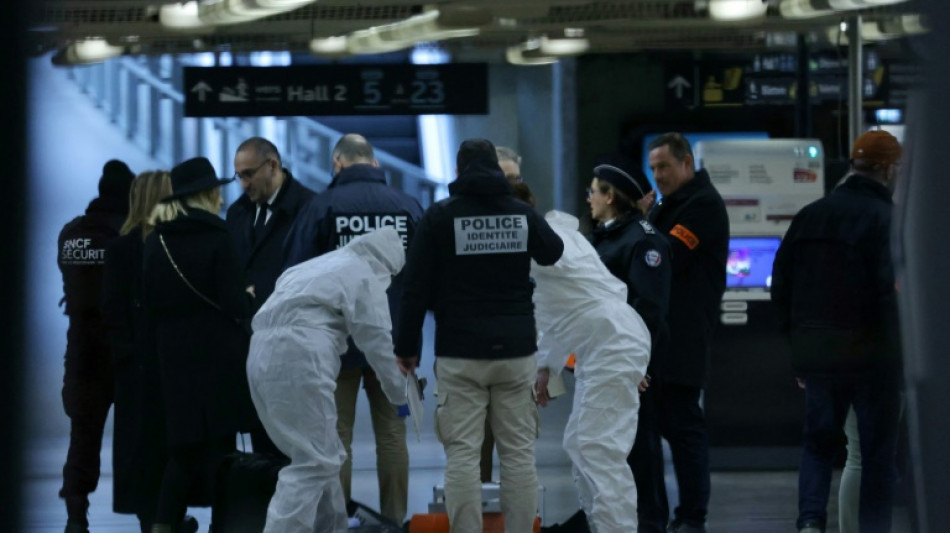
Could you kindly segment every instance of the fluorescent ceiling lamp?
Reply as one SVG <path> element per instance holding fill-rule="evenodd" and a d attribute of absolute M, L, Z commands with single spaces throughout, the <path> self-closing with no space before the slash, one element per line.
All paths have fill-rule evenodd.
<path fill-rule="evenodd" d="M 319 38 L 312 39 L 309 44 L 309 48 L 311 52 L 317 55 L 332 56 L 341 56 L 348 55 L 347 44 L 348 39 L 344 36 L 333 36 L 335 37 Z"/>
<path fill-rule="evenodd" d="M 909 0 L 781 0 L 779 7 L 781 15 L 786 18 L 811 18 L 834 14 L 836 12 L 903 3 Z"/>
<path fill-rule="evenodd" d="M 709 5 L 710 17 L 715 20 L 724 21 L 736 21 L 756 19 L 765 16 L 768 8 L 768 3 L 762 0 L 710 0 Z"/>
<path fill-rule="evenodd" d="M 540 52 L 540 39 L 530 39 L 519 45 L 511 46 L 506 49 L 506 60 L 511 64 L 515 65 L 528 66 L 547 65 L 555 63 L 559 60 L 558 57 L 542 55 Z"/>
<path fill-rule="evenodd" d="M 829 15 L 835 12 L 829 9 L 819 9 L 812 6 L 809 0 L 782 0 L 778 7 L 781 15 L 786 18 L 795 19 L 814 18 Z"/>
<path fill-rule="evenodd" d="M 415 45 L 413 42 L 389 40 L 384 40 L 376 28 L 356 31 L 345 37 L 346 51 L 352 54 L 371 54 L 386 53 L 410 48 Z"/>
<path fill-rule="evenodd" d="M 290 11 L 311 3 L 316 0 L 209 0 L 199 3 L 199 17 L 201 21 L 207 24 L 221 25 L 236 24 L 260 19 L 273 15 Z"/>
<path fill-rule="evenodd" d="M 481 31 L 476 27 L 458 27 L 440 22 L 440 12 L 436 8 L 421 14 L 410 17 L 404 20 L 389 24 L 356 31 L 347 36 L 347 49 L 351 54 L 384 53 L 413 47 L 416 43 L 477 36 Z"/>
<path fill-rule="evenodd" d="M 74 65 L 101 62 L 114 57 L 121 55 L 125 52 L 125 47 L 112 45 L 102 38 L 95 38 L 86 40 L 73 42 L 62 49 L 52 57 L 52 62 L 56 65 Z"/>
<path fill-rule="evenodd" d="M 199 9 L 197 1 L 184 2 L 164 5 L 159 8 L 159 22 L 166 28 L 173 30 L 186 32 L 190 31 L 205 30 L 212 27 L 208 24 L 203 22 L 199 16 Z"/>
<path fill-rule="evenodd" d="M 852 10 L 866 8 L 873 6 L 899 4 L 909 0 L 827 0 L 830 7 L 836 10 Z"/>
<path fill-rule="evenodd" d="M 863 41 L 876 42 L 900 38 L 907 35 L 919 34 L 928 31 L 920 24 L 919 15 L 906 15 L 887 20 L 863 22 L 861 26 L 861 37 Z M 829 41 L 833 43 L 838 42 L 840 32 L 840 44 L 844 46 L 848 45 L 847 34 L 843 32 L 837 27 L 828 27 L 826 33 Z"/>
<path fill-rule="evenodd" d="M 589 41 L 585 38 L 549 38 L 544 36 L 539 39 L 539 45 L 538 49 L 541 55 L 550 56 L 555 56 L 578 55 L 587 51 L 590 47 Z"/>

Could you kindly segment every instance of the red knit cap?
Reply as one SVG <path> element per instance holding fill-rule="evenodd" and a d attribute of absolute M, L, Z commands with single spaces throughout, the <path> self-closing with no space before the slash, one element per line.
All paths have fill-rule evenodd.
<path fill-rule="evenodd" d="M 899 160 L 901 156 L 901 146 L 895 137 L 886 131 L 880 130 L 873 130 L 865 133 L 856 139 L 851 154 L 851 160 L 862 159 L 886 167 L 890 166 Z"/>

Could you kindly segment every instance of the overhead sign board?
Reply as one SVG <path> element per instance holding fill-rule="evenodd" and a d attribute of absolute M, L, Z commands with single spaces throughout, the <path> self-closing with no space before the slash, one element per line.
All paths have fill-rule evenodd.
<path fill-rule="evenodd" d="M 380 65 L 317 65 L 278 67 L 184 67 L 185 116 L 193 117 L 302 116 L 345 115 L 488 114 L 488 77 L 486 64 L 461 63 L 433 65 L 390 64 Z"/>

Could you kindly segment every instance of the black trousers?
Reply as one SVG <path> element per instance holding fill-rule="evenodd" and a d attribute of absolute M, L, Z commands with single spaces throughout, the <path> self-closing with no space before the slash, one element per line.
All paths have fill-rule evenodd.
<path fill-rule="evenodd" d="M 669 442 L 679 493 L 679 504 L 674 511 L 674 518 L 693 526 L 700 526 L 705 523 L 710 495 L 709 450 L 704 413 L 699 403 L 702 388 L 664 382 L 655 378 L 649 389 L 642 396 L 636 441 L 628 459 L 638 488 L 638 512 L 639 530 L 643 532 L 664 532 L 669 515 L 669 506 L 665 486 L 661 437 Z"/>
<path fill-rule="evenodd" d="M 62 394 L 64 409 L 70 420 L 70 443 L 63 471 L 63 485 L 59 493 L 60 497 L 67 499 L 67 510 L 71 521 L 86 523 L 85 511 L 88 495 L 97 488 L 100 475 L 100 457 L 105 423 L 112 403 L 114 386 L 111 360 L 97 324 L 76 324 L 72 319 L 67 335 L 68 340 Z"/>

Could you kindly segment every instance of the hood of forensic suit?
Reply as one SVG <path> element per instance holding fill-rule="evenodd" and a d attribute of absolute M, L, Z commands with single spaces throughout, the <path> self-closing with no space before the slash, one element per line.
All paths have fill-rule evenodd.
<path fill-rule="evenodd" d="M 393 276 L 399 273 L 405 264 L 405 253 L 401 238 L 395 229 L 391 227 L 384 227 L 353 239 L 343 248 L 366 261 L 381 282 L 388 288 Z"/>

